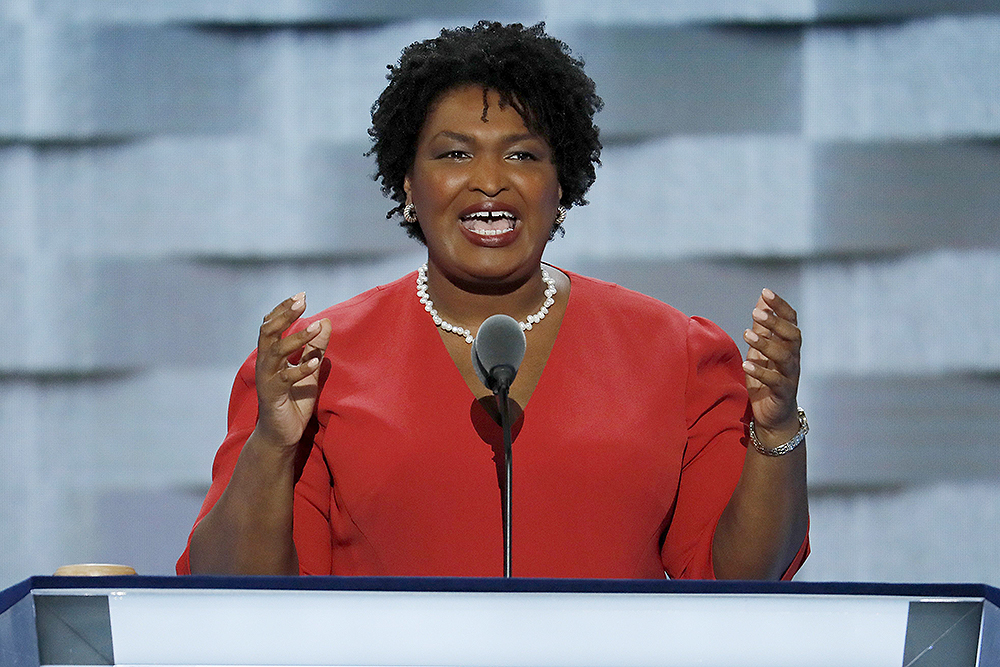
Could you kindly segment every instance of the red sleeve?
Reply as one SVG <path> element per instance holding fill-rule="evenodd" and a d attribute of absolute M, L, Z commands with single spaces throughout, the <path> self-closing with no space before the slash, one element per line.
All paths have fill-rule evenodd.
<path fill-rule="evenodd" d="M 309 447 L 308 454 L 295 485 L 293 512 L 293 534 L 299 559 L 300 574 L 330 574 L 331 565 L 329 516 L 331 487 L 329 473 L 320 447 L 315 444 L 321 440 L 317 435 L 302 446 Z M 212 472 L 212 483 L 194 526 L 211 510 L 227 486 L 243 446 L 255 427 L 257 418 L 257 399 L 254 377 L 255 353 L 242 366 L 234 382 L 228 409 L 228 432 L 214 460 Z M 189 550 L 190 534 L 187 546 L 176 563 L 177 574 L 190 574 Z M 316 432 L 316 428 L 306 429 L 310 435 Z"/>
<path fill-rule="evenodd" d="M 781 578 L 784 581 L 790 581 L 800 568 L 810 553 L 810 547 L 807 527 L 807 533 L 797 553 Z"/>
<path fill-rule="evenodd" d="M 717 524 L 738 482 L 746 452 L 746 416 L 750 412 L 742 365 L 742 357 L 734 342 L 715 324 L 700 318 L 691 318 L 687 334 L 688 373 L 685 394 L 687 438 L 674 513 L 661 552 L 664 567 L 670 578 L 715 579 L 712 559 L 712 541 Z M 808 537 L 782 579 L 790 579 L 800 566 L 808 553 Z"/>

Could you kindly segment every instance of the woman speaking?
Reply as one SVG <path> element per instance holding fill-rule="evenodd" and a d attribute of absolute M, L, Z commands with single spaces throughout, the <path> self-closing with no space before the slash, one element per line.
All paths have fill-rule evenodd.
<path fill-rule="evenodd" d="M 763 290 L 743 335 L 750 349 L 745 362 L 731 339 L 709 321 L 683 315 L 655 299 L 543 263 L 546 245 L 573 222 L 567 210 L 584 203 L 602 149 L 593 117 L 602 104 L 593 84 L 565 44 L 545 34 L 544 27 L 481 23 L 407 46 L 373 109 L 371 134 L 381 184 L 408 234 L 427 247 L 427 263 L 410 274 L 304 319 L 305 295 L 289 297 L 264 317 L 257 348 L 238 373 L 229 405 L 228 434 L 214 461 L 212 486 L 178 567 L 178 573 L 497 576 L 503 572 L 502 439 L 493 396 L 476 375 L 469 348 L 482 321 L 497 313 L 520 321 L 528 346 L 509 394 L 514 423 L 512 559 L 514 577 L 787 579 L 797 570 L 808 550 L 804 413 L 796 408 L 800 340 L 795 311 L 772 291 Z"/>

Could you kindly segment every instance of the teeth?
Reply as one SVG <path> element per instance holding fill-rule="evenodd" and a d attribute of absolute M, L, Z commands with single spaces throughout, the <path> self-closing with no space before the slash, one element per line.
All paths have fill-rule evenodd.
<path fill-rule="evenodd" d="M 465 217 L 472 219 L 480 219 L 484 220 L 503 219 L 508 219 L 512 220 L 516 219 L 514 215 L 507 211 L 477 211 Z"/>
<path fill-rule="evenodd" d="M 476 229 L 470 230 L 479 235 L 484 236 L 497 236 L 509 231 L 512 227 L 500 229 Z"/>
<path fill-rule="evenodd" d="M 492 237 L 501 235 L 515 228 L 517 219 L 515 215 L 507 211 L 477 211 L 463 218 L 469 231 L 484 237 Z"/>

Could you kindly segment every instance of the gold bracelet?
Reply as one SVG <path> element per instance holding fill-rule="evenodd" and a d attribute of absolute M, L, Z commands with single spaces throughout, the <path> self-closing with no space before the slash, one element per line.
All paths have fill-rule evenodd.
<path fill-rule="evenodd" d="M 757 451 L 764 455 L 773 457 L 785 455 L 793 450 L 804 441 L 805 437 L 809 430 L 809 427 L 804 410 L 800 407 L 796 407 L 800 429 L 789 441 L 774 448 L 768 448 L 763 445 L 757 437 L 753 419 L 749 424 L 749 431 L 752 443 Z"/>

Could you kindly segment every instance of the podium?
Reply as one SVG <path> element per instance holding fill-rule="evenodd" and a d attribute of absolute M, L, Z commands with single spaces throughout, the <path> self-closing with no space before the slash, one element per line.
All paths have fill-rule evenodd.
<path fill-rule="evenodd" d="M 566 666 L 711 666 L 962 667 L 1000 665 L 1000 589 L 974 584 L 867 584 L 845 583 L 398 578 L 282 577 L 32 577 L 0 593 L 0 666 L 37 667 L 44 665 L 279 665 Z"/>

